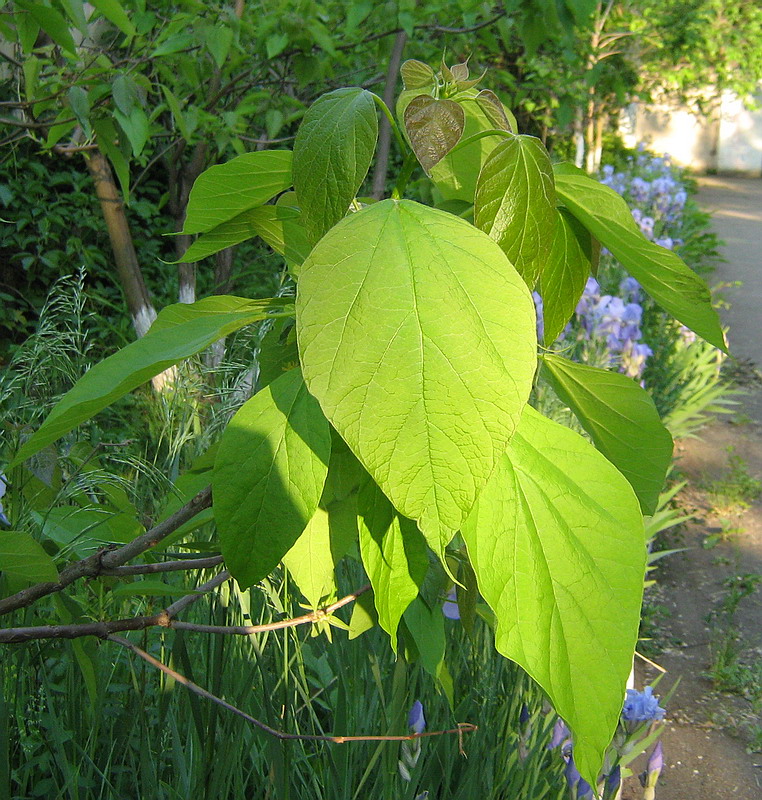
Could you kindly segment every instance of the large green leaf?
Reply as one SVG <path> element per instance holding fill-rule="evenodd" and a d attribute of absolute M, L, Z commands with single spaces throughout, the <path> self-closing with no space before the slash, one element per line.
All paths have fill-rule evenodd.
<path fill-rule="evenodd" d="M 327 601 L 335 599 L 337 595 L 337 587 L 335 575 L 335 566 L 347 552 L 357 537 L 356 499 L 352 498 L 327 510 L 318 507 L 303 532 L 283 558 L 283 562 L 302 593 L 314 609 Z M 352 513 L 345 513 L 349 509 Z"/>
<path fill-rule="evenodd" d="M 195 182 L 189 196 L 183 233 L 190 234 L 207 232 L 249 210 L 262 205 L 292 185 L 291 168 L 293 154 L 289 151 L 265 151 L 242 154 L 222 165 L 214 166 L 203 172 Z"/>
<path fill-rule="evenodd" d="M 314 242 L 345 216 L 369 169 L 375 149 L 378 132 L 378 122 L 375 104 L 371 92 L 357 88 L 343 88 L 323 95 L 308 109 L 299 128 L 294 145 L 294 184 L 309 240 Z"/>
<path fill-rule="evenodd" d="M 332 423 L 401 514 L 416 520 L 433 549 L 439 553 L 462 523 L 512 435 L 531 387 L 536 357 L 535 315 L 530 293 L 497 244 L 464 220 L 410 201 L 385 200 L 348 217 L 318 243 L 301 269 L 297 298 L 297 336 L 305 380 Z"/>
<path fill-rule="evenodd" d="M 543 358 L 544 370 L 559 398 L 570 407 L 599 450 L 618 468 L 631 484 L 639 499 L 644 514 L 654 514 L 672 459 L 673 449 L 672 437 L 661 421 L 653 401 L 649 394 L 630 378 L 622 374 L 577 363 L 549 353 Z"/>
<path fill-rule="evenodd" d="M 507 139 L 498 145 L 485 160 L 477 181 L 474 204 L 474 224 L 498 243 L 530 287 L 534 288 L 548 258 L 553 242 L 558 215 L 556 211 L 552 166 L 547 152 L 540 141 L 534 137 L 519 135 Z"/>
<path fill-rule="evenodd" d="M 589 232 L 564 208 L 557 210 L 557 219 L 552 246 L 539 280 L 538 289 L 543 301 L 544 343 L 549 346 L 556 340 L 570 319 L 584 290 L 587 278 L 592 269 L 592 241 Z"/>
<path fill-rule="evenodd" d="M 212 480 L 215 514 L 225 564 L 242 587 L 250 586 L 268 575 L 291 549 L 316 512 L 327 474 L 331 443 L 330 428 L 315 399 L 308 393 L 299 370 L 295 369 L 285 373 L 243 405 L 229 423 L 220 441 Z"/>
<path fill-rule="evenodd" d="M 462 106 L 451 100 L 438 100 L 424 94 L 411 99 L 404 111 L 404 122 L 407 136 L 419 162 L 428 175 L 433 168 L 459 142 L 465 126 L 465 115 Z"/>
<path fill-rule="evenodd" d="M 428 567 L 427 545 L 414 522 L 398 515 L 390 502 L 375 483 L 369 478 L 360 490 L 357 501 L 361 557 L 374 592 L 374 600 L 380 625 L 390 636 L 392 646 L 396 653 L 398 624 L 404 612 L 417 596 Z"/>
<path fill-rule="evenodd" d="M 573 729 L 576 765 L 593 786 L 618 722 L 637 637 L 646 558 L 644 527 L 637 499 L 627 481 L 599 452 L 577 434 L 527 407 L 517 431 L 462 530 L 482 595 L 497 616 L 496 647 L 503 654 L 520 664 L 547 692 L 556 709 Z"/>
<path fill-rule="evenodd" d="M 40 544 L 27 533 L 16 531 L 0 531 L 0 571 L 21 580 L 32 583 L 41 582 L 53 582 L 58 580 L 58 572 L 53 561 Z"/>
<path fill-rule="evenodd" d="M 24 443 L 11 465 L 16 465 L 30 457 L 118 399 L 173 365 L 203 350 L 215 341 L 246 325 L 268 317 L 274 308 L 290 308 L 290 299 L 256 301 L 227 297 L 215 297 L 192 304 L 178 304 L 167 307 L 158 316 L 148 334 L 93 366 L 55 406 L 37 431 Z"/>
<path fill-rule="evenodd" d="M 727 353 L 727 347 L 717 312 L 712 305 L 710 292 L 705 282 L 697 275 L 673 252 L 646 239 L 639 230 L 624 199 L 611 189 L 588 176 L 569 163 L 554 166 L 557 195 L 571 212 L 622 264 L 650 295 L 658 303 L 678 320 L 709 342 Z"/>

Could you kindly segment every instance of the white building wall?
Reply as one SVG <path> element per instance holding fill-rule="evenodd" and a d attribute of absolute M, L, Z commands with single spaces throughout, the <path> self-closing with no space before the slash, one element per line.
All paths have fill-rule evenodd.
<path fill-rule="evenodd" d="M 676 163 L 700 171 L 715 169 L 721 172 L 735 172 L 758 176 L 762 174 L 762 109 L 749 111 L 735 94 L 727 93 L 723 96 L 719 118 L 714 120 L 693 112 L 689 107 L 672 102 L 663 102 L 645 106 L 635 103 L 622 114 L 620 129 L 626 145 L 632 147 L 643 141 L 654 151 L 669 153 Z"/>

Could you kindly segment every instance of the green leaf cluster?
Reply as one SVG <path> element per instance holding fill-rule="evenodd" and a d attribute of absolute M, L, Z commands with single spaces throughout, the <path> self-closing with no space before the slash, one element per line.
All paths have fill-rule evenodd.
<path fill-rule="evenodd" d="M 443 659 L 444 624 L 439 608 L 456 572 L 464 578 L 458 598 L 471 625 L 478 609 L 494 621 L 496 649 L 519 664 L 538 682 L 574 731 L 575 760 L 587 780 L 594 782 L 620 713 L 637 634 L 646 558 L 643 513 L 652 513 L 670 462 L 673 444 L 645 391 L 627 377 L 538 352 L 532 288 L 540 286 L 548 312 L 550 337 L 566 324 L 594 262 L 596 241 L 611 250 L 664 308 L 719 347 L 725 345 L 705 285 L 674 254 L 647 243 L 611 191 L 565 164 L 554 169 L 540 140 L 520 134 L 499 99 L 477 91 L 464 63 L 435 70 L 410 61 L 403 66 L 405 89 L 397 108 L 405 163 L 392 198 L 365 205 L 357 196 L 377 146 L 379 100 L 361 88 L 339 89 L 320 98 L 306 113 L 293 150 L 244 154 L 199 176 L 191 196 L 184 232 L 202 234 L 194 247 L 209 250 L 231 238 L 259 235 L 287 260 L 296 282 L 296 297 L 256 301 L 224 296 L 164 309 L 147 336 L 89 370 L 15 456 L 17 465 L 150 377 L 244 325 L 264 322 L 259 389 L 235 414 L 222 435 L 211 472 L 216 530 L 226 565 L 244 589 L 264 579 L 282 563 L 313 609 L 332 601 L 340 590 L 336 567 L 345 556 L 361 561 L 372 587 L 375 616 L 396 649 L 401 640 L 451 696 L 452 688 Z M 474 225 L 459 216 L 404 198 L 405 187 L 418 164 L 441 193 L 473 205 Z M 590 436 L 591 442 L 539 414 L 528 402 L 538 379 L 546 380 Z"/>

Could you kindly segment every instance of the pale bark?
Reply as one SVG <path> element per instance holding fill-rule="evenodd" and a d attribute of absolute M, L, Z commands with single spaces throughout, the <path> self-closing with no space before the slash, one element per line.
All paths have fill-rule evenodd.
<path fill-rule="evenodd" d="M 124 293 L 132 323 L 137 337 L 140 338 L 146 334 L 157 315 L 146 286 L 138 260 L 121 196 L 108 161 L 101 151 L 96 149 L 86 153 L 85 158 L 89 172 L 95 185 L 96 195 L 100 203 L 109 236 L 120 285 Z M 155 390 L 160 391 L 172 383 L 177 370 L 173 367 L 152 378 L 152 384 Z"/>

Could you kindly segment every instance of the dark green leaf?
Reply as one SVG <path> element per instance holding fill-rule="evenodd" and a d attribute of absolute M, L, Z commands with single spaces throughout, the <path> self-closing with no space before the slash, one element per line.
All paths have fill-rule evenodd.
<path fill-rule="evenodd" d="M 570 319 L 584 290 L 588 276 L 592 269 L 592 241 L 589 232 L 565 209 L 558 209 L 555 233 L 549 255 L 544 268 L 541 273 L 538 289 L 543 301 L 544 343 L 549 346 L 556 340 Z"/>
<path fill-rule="evenodd" d="M 76 47 L 65 18 L 56 10 L 49 6 L 34 3 L 21 2 L 17 4 L 27 10 L 29 14 L 60 48 L 72 55 L 76 55 Z"/>
<path fill-rule="evenodd" d="M 91 129 L 89 117 L 90 113 L 90 104 L 87 91 L 79 86 L 72 86 L 67 93 L 68 100 L 71 107 L 86 136 L 90 137 Z"/>
<path fill-rule="evenodd" d="M 444 617 L 439 607 L 431 609 L 422 598 L 417 597 L 408 607 L 403 616 L 405 625 L 413 640 L 422 666 L 434 679 L 442 679 L 444 670 L 444 659 L 446 644 Z"/>
<path fill-rule="evenodd" d="M 128 36 L 134 36 L 136 31 L 126 12 L 118 0 L 90 0 L 92 4 L 104 17 L 110 21 L 121 31 Z"/>
<path fill-rule="evenodd" d="M 137 86 L 133 80 L 127 75 L 118 75 L 114 80 L 112 84 L 112 96 L 117 107 L 123 115 L 130 115 L 138 100 L 138 93 Z"/>
<path fill-rule="evenodd" d="M 427 95 L 420 95 L 409 102 L 404 112 L 404 124 L 409 141 L 420 163 L 428 175 L 436 164 L 440 162 L 459 141 L 463 133 L 465 125 L 465 116 L 463 108 L 452 100 L 437 100 Z"/>
<path fill-rule="evenodd" d="M 535 286 L 548 258 L 553 241 L 557 219 L 552 167 L 548 154 L 539 139 L 521 135 L 506 139 L 493 150 L 484 163 L 477 182 L 474 207 L 474 224 L 498 243 L 531 289 Z"/>
<path fill-rule="evenodd" d="M 644 514 L 654 514 L 672 460 L 673 448 L 672 437 L 661 421 L 653 401 L 649 394 L 630 378 L 621 374 L 573 362 L 549 353 L 543 359 L 545 372 L 560 399 L 569 406 L 593 440 L 596 446 L 626 477 L 638 496 Z"/>
<path fill-rule="evenodd" d="M 212 481 L 216 519 L 225 563 L 242 587 L 250 586 L 268 575 L 291 549 L 316 512 L 327 474 L 330 451 L 330 428 L 315 399 L 308 393 L 299 370 L 295 369 L 284 374 L 244 404 L 228 425 L 221 439 Z"/>
<path fill-rule="evenodd" d="M 570 164 L 555 165 L 556 187 L 558 195 L 569 210 L 622 264 L 652 298 L 674 317 L 713 345 L 727 352 L 727 347 L 717 311 L 713 308 L 710 292 L 704 280 L 694 273 L 675 253 L 647 240 L 639 230 L 624 199 L 611 189 L 590 177 Z"/>
<path fill-rule="evenodd" d="M 27 533 L 16 531 L 0 531 L 0 571 L 14 577 L 30 583 L 43 582 L 54 582 L 58 580 L 58 572 L 52 559 L 45 551 L 40 544 Z"/>
<path fill-rule="evenodd" d="M 346 215 L 350 205 L 365 178 L 372 160 L 378 133 L 378 123 L 375 104 L 371 93 L 360 88 L 344 88 L 323 95 L 308 109 L 298 131 L 294 146 L 294 185 L 303 215 L 303 221 L 309 240 L 314 242 Z"/>
<path fill-rule="evenodd" d="M 113 110 L 113 115 L 126 135 L 131 145 L 133 156 L 137 158 L 142 152 L 149 137 L 150 131 L 150 126 L 148 118 L 145 112 L 141 106 L 134 105 L 129 115 L 124 114 L 118 109 Z"/>
<path fill-rule="evenodd" d="M 87 34 L 87 22 L 84 11 L 84 5 L 83 0 L 62 0 L 62 6 L 66 14 L 78 30 L 83 34 Z"/>
<path fill-rule="evenodd" d="M 292 155 L 289 150 L 277 151 L 262 151 L 243 154 L 223 164 L 212 167 L 201 174 L 194 184 L 190 194 L 183 231 L 187 234 L 207 232 L 249 210 L 262 205 L 292 185 L 291 170 Z"/>

